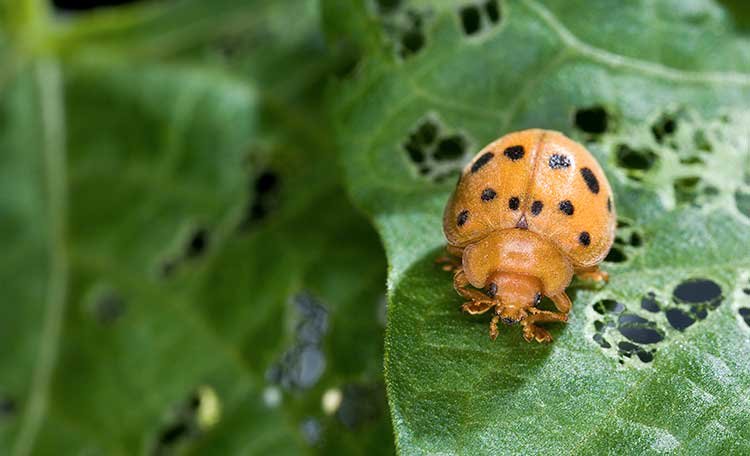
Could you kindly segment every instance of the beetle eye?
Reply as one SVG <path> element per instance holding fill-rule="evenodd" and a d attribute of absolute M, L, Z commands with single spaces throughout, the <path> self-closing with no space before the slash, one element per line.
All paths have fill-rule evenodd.
<path fill-rule="evenodd" d="M 487 295 L 492 298 L 494 298 L 496 296 L 498 289 L 497 284 L 493 283 L 491 283 L 487 288 Z"/>
<path fill-rule="evenodd" d="M 537 306 L 540 304 L 542 297 L 541 293 L 538 292 L 535 296 L 535 298 L 534 305 Z"/>

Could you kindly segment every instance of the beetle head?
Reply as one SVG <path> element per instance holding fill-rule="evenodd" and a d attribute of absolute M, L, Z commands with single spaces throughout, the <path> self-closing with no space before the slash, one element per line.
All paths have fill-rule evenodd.
<path fill-rule="evenodd" d="M 495 291 L 495 297 L 500 301 L 496 308 L 496 312 L 504 323 L 510 325 L 517 323 L 524 319 L 528 315 L 527 309 L 537 306 L 541 300 L 541 295 L 542 283 L 538 278 L 521 274 L 511 273 L 496 273 L 491 278 L 489 288 Z"/>

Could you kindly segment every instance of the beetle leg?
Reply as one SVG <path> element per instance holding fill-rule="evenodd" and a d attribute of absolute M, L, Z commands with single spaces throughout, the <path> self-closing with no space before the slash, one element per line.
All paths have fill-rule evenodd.
<path fill-rule="evenodd" d="M 456 270 L 460 266 L 460 262 L 457 261 L 454 257 L 446 256 L 441 256 L 435 259 L 435 263 L 440 266 L 442 270 L 448 272 L 452 272 Z"/>
<path fill-rule="evenodd" d="M 482 292 L 481 291 L 467 288 L 470 285 L 462 267 L 455 271 L 454 278 L 454 288 L 457 293 L 472 302 L 464 304 L 464 310 L 469 311 L 469 313 L 482 313 L 495 305 L 495 302 Z M 472 312 L 467 309 L 467 305 L 478 311 Z"/>
<path fill-rule="evenodd" d="M 570 311 L 571 305 L 572 305 L 570 299 L 564 291 L 556 295 L 550 297 L 556 307 L 561 313 L 566 314 Z"/>
<path fill-rule="evenodd" d="M 609 274 L 605 271 L 600 270 L 599 266 L 593 266 L 593 267 L 581 269 L 576 271 L 576 274 L 579 279 L 587 281 L 604 282 L 608 282 L 609 278 Z"/>
<path fill-rule="evenodd" d="M 494 341 L 498 335 L 499 334 L 497 326 L 499 321 L 499 315 L 494 315 L 491 320 L 490 325 L 490 329 L 489 334 L 490 338 Z"/>
<path fill-rule="evenodd" d="M 494 307 L 495 303 L 491 301 L 471 301 L 463 304 L 462 306 L 462 310 L 472 315 L 476 315 L 485 313 Z"/>
<path fill-rule="evenodd" d="M 549 342 L 553 339 L 548 331 L 536 325 L 536 323 L 547 322 L 567 322 L 568 317 L 566 313 L 561 313 L 538 310 L 533 313 L 521 321 L 524 338 L 528 341 L 535 340 L 538 342 Z"/>
<path fill-rule="evenodd" d="M 442 266 L 441 267 L 444 271 L 451 272 L 455 271 L 461 267 L 462 250 L 452 246 L 448 245 L 446 248 L 446 254 L 436 258 L 435 263 Z"/>

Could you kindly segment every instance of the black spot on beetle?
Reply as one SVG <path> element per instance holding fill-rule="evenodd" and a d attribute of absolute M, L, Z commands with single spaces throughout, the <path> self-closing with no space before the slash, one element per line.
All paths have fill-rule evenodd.
<path fill-rule="evenodd" d="M 586 231 L 582 231 L 584 232 L 581 232 L 578 238 L 580 244 L 584 246 L 589 246 L 591 242 L 590 234 Z"/>
<path fill-rule="evenodd" d="M 558 154 L 552 154 L 549 159 L 548 165 L 552 169 L 568 168 L 571 164 L 570 159 L 566 155 Z"/>
<path fill-rule="evenodd" d="M 665 314 L 667 319 L 671 326 L 680 331 L 684 331 L 688 327 L 695 323 L 695 319 L 692 318 L 689 314 L 678 308 L 669 308 Z"/>
<path fill-rule="evenodd" d="M 511 197 L 508 203 L 509 209 L 514 210 L 518 210 L 518 209 L 520 205 L 520 201 L 518 197 Z"/>
<path fill-rule="evenodd" d="M 582 108 L 577 109 L 574 114 L 574 123 L 577 128 L 587 133 L 594 134 L 600 134 L 606 132 L 608 125 L 608 115 L 605 109 L 600 106 L 592 106 L 594 107 Z"/>
<path fill-rule="evenodd" d="M 468 219 L 469 215 L 469 214 L 468 210 L 464 210 L 459 213 L 459 214 L 457 218 L 457 224 L 459 227 L 464 225 Z"/>
<path fill-rule="evenodd" d="M 511 146 L 505 149 L 504 155 L 513 161 L 517 161 L 523 157 L 525 153 L 524 147 L 521 145 L 514 145 L 516 146 Z"/>
<path fill-rule="evenodd" d="M 491 188 L 487 188 L 482 192 L 481 197 L 482 201 L 486 201 L 485 202 L 493 200 L 496 196 L 496 192 Z"/>
<path fill-rule="evenodd" d="M 564 200 L 559 203 L 559 209 L 565 214 L 569 216 L 572 216 L 574 212 L 574 207 L 571 201 L 569 200 Z"/>
<path fill-rule="evenodd" d="M 471 173 L 475 173 L 488 163 L 495 155 L 491 152 L 486 152 L 479 157 L 472 165 L 470 169 Z"/>
<path fill-rule="evenodd" d="M 498 289 L 497 284 L 493 283 L 489 283 L 491 284 L 487 287 L 487 295 L 492 298 L 494 298 L 496 296 Z"/>
<path fill-rule="evenodd" d="M 540 214 L 542 210 L 544 205 L 541 201 L 537 200 L 532 203 L 531 208 L 531 214 L 535 216 L 539 215 Z"/>
<path fill-rule="evenodd" d="M 585 168 L 581 168 L 580 172 L 587 186 L 592 193 L 597 194 L 599 193 L 599 184 L 598 180 L 592 171 L 587 167 L 583 167 Z"/>

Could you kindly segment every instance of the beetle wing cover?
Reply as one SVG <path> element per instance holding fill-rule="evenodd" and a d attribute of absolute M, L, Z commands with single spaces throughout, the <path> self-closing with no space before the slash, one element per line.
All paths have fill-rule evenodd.
<path fill-rule="evenodd" d="M 527 130 L 506 135 L 488 145 L 480 151 L 464 169 L 456 188 L 444 212 L 443 225 L 445 235 L 452 246 L 463 247 L 485 237 L 491 232 L 515 227 L 521 217 L 523 208 L 527 205 L 527 196 L 533 171 L 539 140 L 544 134 L 544 130 Z"/>
<path fill-rule="evenodd" d="M 529 196 L 529 201 L 540 201 L 543 208 L 537 215 L 527 214 L 529 229 L 549 239 L 567 256 L 577 268 L 593 266 L 602 261 L 611 247 L 614 238 L 616 218 L 611 188 L 603 171 L 594 157 L 582 146 L 558 132 L 547 131 L 541 141 Z"/>

